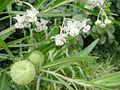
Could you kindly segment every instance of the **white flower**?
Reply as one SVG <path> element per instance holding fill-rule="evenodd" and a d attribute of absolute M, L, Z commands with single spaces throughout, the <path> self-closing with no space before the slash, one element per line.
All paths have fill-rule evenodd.
<path fill-rule="evenodd" d="M 65 39 L 66 35 L 64 34 L 59 34 L 57 35 L 56 35 L 52 37 L 51 36 L 51 40 L 53 38 L 55 38 L 55 44 L 58 46 L 62 46 L 66 41 L 66 37 Z"/>
<path fill-rule="evenodd" d="M 29 18 L 29 22 L 33 22 L 37 21 L 37 16 L 36 16 L 39 12 L 36 8 L 32 8 L 29 10 L 27 10 L 27 15 Z"/>
<path fill-rule="evenodd" d="M 18 28 L 22 29 L 24 26 L 24 21 L 26 17 L 26 15 L 21 16 L 18 14 L 17 13 L 16 17 L 12 17 L 14 18 L 18 21 L 17 22 L 15 25 L 16 28 Z"/>
<path fill-rule="evenodd" d="M 81 28 L 84 28 L 86 25 L 89 20 L 90 22 L 90 19 L 87 19 L 87 18 L 83 20 L 81 26 Z"/>
<path fill-rule="evenodd" d="M 44 19 L 40 19 L 41 23 L 44 25 L 46 25 L 49 21 Z"/>
<path fill-rule="evenodd" d="M 73 37 L 78 36 L 80 31 L 80 29 L 74 27 L 73 26 L 69 32 L 69 35 Z"/>
<path fill-rule="evenodd" d="M 103 6 L 105 1 L 106 0 L 92 0 L 99 6 Z"/>
<path fill-rule="evenodd" d="M 70 19 L 67 21 L 67 26 L 76 27 L 77 28 L 81 29 L 81 22 L 76 20 Z M 71 26 L 71 25 L 72 25 L 73 26 Z"/>
<path fill-rule="evenodd" d="M 84 19 L 82 22 L 71 19 L 68 19 L 67 24 L 66 22 L 66 26 L 65 24 L 63 28 L 62 28 L 64 32 L 68 35 L 68 34 L 73 37 L 78 36 L 80 32 L 81 29 L 85 27 L 86 27 L 86 25 L 89 20 L 90 19 Z M 87 27 L 89 28 L 88 25 Z M 87 28 L 87 30 L 88 30 L 88 29 Z M 85 31 L 86 31 L 86 30 L 85 29 Z"/>
<path fill-rule="evenodd" d="M 82 24 L 78 21 L 74 21 L 76 20 L 69 19 L 66 24 L 67 25 L 62 28 L 65 33 L 70 35 L 70 36 L 74 37 L 78 35 L 80 31 L 80 24 Z"/>
<path fill-rule="evenodd" d="M 88 5 L 94 8 L 94 7 L 98 6 L 102 7 L 104 4 L 105 0 L 88 0 L 87 3 Z"/>
<path fill-rule="evenodd" d="M 40 19 L 41 22 L 36 21 L 35 23 L 37 27 L 36 30 L 36 31 L 41 32 L 39 31 L 47 30 L 48 29 L 47 24 L 49 21 L 44 19 Z"/>
<path fill-rule="evenodd" d="M 18 23 L 23 23 L 26 17 L 25 15 L 21 16 L 18 14 L 17 13 L 16 17 L 12 17 L 16 19 Z"/>
<path fill-rule="evenodd" d="M 84 34 L 85 33 L 89 31 L 91 27 L 90 25 L 86 25 L 83 29 Z"/>
<path fill-rule="evenodd" d="M 24 25 L 21 23 L 15 23 L 15 27 L 20 29 L 24 28 Z"/>
<path fill-rule="evenodd" d="M 69 31 L 69 35 L 73 37 L 78 35 L 80 31 L 79 26 L 77 24 L 79 23 L 76 22 L 68 21 L 67 24 L 69 30 L 67 31 Z"/>

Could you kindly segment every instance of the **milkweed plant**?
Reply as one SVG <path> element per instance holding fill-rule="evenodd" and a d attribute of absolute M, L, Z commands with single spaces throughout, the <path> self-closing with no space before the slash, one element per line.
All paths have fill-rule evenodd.
<path fill-rule="evenodd" d="M 119 90 L 120 86 L 120 73 L 117 68 L 112 62 L 113 57 L 108 56 L 104 57 L 99 55 L 99 51 L 104 52 L 101 54 L 105 55 L 105 47 L 106 43 L 113 43 L 115 39 L 113 33 L 114 33 L 115 25 L 119 25 L 120 22 L 114 19 L 115 14 L 111 11 L 112 0 L 1 0 L 0 3 L 1 5 L 0 10 L 1 14 L 0 15 L 5 17 L 0 19 L 0 21 L 6 20 L 6 22 L 10 24 L 8 29 L 2 30 L 0 33 L 0 67 L 0 90 Z M 100 50 L 99 46 L 103 46 Z"/>

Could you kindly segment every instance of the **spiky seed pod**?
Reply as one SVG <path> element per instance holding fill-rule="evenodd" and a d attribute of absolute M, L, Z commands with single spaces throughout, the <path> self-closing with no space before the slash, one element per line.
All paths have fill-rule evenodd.
<path fill-rule="evenodd" d="M 29 61 L 25 60 L 23 60 L 21 61 L 16 62 L 11 66 L 10 75 L 11 77 L 14 82 L 19 85 L 25 85 L 29 84 L 32 80 L 34 80 L 36 73 L 34 65 Z"/>
<path fill-rule="evenodd" d="M 44 55 L 40 52 L 38 51 L 34 51 L 30 53 L 32 54 L 29 55 L 29 59 L 35 66 L 41 64 L 44 59 Z"/>

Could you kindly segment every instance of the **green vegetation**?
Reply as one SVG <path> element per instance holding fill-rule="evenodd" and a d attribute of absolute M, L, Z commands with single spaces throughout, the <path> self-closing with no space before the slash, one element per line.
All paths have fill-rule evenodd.
<path fill-rule="evenodd" d="M 120 41 L 120 0 L 0 0 L 0 90 L 119 90 L 120 88 L 120 45 L 119 47 Z"/>

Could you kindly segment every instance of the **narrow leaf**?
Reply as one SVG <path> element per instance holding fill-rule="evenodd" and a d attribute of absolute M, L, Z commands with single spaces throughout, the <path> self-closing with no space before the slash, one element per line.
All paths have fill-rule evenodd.
<path fill-rule="evenodd" d="M 3 71 L 0 76 L 0 90 L 8 90 L 9 86 L 9 82 L 8 77 Z"/>
<path fill-rule="evenodd" d="M 116 87 L 120 87 L 120 72 L 116 72 L 103 76 L 99 77 L 91 81 L 93 83 L 97 85 L 108 87 L 113 87 L 111 88 Z"/>
<path fill-rule="evenodd" d="M 46 11 L 45 9 L 44 12 L 49 11 L 60 6 L 67 4 L 71 2 L 74 2 L 74 0 L 57 0 L 53 3 L 55 4 L 50 5 L 48 9 L 47 7 Z"/>
<path fill-rule="evenodd" d="M 5 8 L 6 10 L 7 5 L 13 0 L 0 0 L 0 12 L 2 12 Z"/>
<path fill-rule="evenodd" d="M 46 1 L 44 0 L 37 0 L 37 3 L 36 8 L 39 9 L 41 5 Z"/>
<path fill-rule="evenodd" d="M 4 48 L 13 61 L 14 61 L 14 57 L 12 53 L 8 48 L 5 42 L 1 39 L 0 40 L 0 47 Z"/>
<path fill-rule="evenodd" d="M 79 53 L 76 55 L 84 56 L 88 55 L 94 48 L 98 42 L 100 40 L 98 39 L 97 39 L 93 42 L 87 47 Z"/>
<path fill-rule="evenodd" d="M 41 12 L 36 16 L 41 17 L 59 17 L 72 16 L 74 14 L 70 13 L 64 13 L 52 12 Z M 12 11 L 11 14 L 18 14 L 22 15 L 26 12 L 22 11 Z"/>
<path fill-rule="evenodd" d="M 88 56 L 82 56 L 78 57 L 75 57 L 65 58 L 57 60 L 54 61 L 42 67 L 43 68 L 54 68 L 63 66 L 67 66 L 81 61 L 82 60 L 92 60 L 96 59 L 96 57 Z"/>
<path fill-rule="evenodd" d="M 4 40 L 14 32 L 15 32 L 15 26 L 11 26 L 11 27 L 0 32 L 0 38 Z"/>

